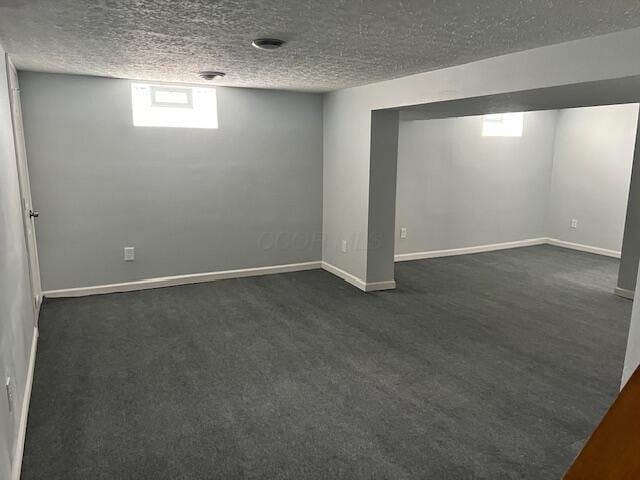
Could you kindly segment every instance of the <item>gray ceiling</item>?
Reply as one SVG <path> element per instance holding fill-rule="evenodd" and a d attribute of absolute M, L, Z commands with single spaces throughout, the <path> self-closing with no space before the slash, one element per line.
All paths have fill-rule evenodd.
<path fill-rule="evenodd" d="M 262 0 L 0 0 L 0 41 L 20 69 L 153 80 L 199 82 L 196 71 L 207 68 L 227 71 L 227 78 L 218 83 L 225 85 L 320 91 L 369 83 L 458 64 L 502 54 L 640 26 L 640 1 L 633 0 Z M 276 36 L 287 40 L 288 44 L 276 52 L 261 52 L 251 47 L 251 39 L 259 36 Z"/>

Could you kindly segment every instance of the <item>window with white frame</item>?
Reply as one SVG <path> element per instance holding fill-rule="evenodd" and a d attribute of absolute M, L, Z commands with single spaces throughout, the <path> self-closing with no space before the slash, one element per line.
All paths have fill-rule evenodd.
<path fill-rule="evenodd" d="M 139 83 L 132 83 L 131 90 L 133 121 L 133 125 L 139 127 L 158 127 L 218 129 L 216 92 L 214 88 L 155 85 Z"/>
<path fill-rule="evenodd" d="M 521 111 L 516 113 L 487 114 L 483 116 L 483 129 L 482 136 L 488 136 L 521 137 L 523 133 L 523 119 L 524 115 Z"/>

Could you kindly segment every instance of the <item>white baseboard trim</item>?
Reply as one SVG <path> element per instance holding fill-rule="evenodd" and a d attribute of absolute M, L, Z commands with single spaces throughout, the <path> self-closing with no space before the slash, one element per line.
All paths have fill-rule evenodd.
<path fill-rule="evenodd" d="M 322 268 L 327 271 L 339 277 L 363 291 L 366 291 L 366 282 L 363 280 L 333 265 L 322 260 Z"/>
<path fill-rule="evenodd" d="M 621 252 L 619 251 L 581 244 L 566 241 L 553 238 L 547 238 L 547 243 L 551 245 L 595 254 L 616 258 L 621 258 Z"/>
<path fill-rule="evenodd" d="M 339 277 L 363 291 L 368 292 L 386 290 L 395 289 L 396 285 L 395 280 L 378 282 L 370 282 L 368 283 L 361 279 L 329 263 L 323 261 L 322 264 L 323 269 Z"/>
<path fill-rule="evenodd" d="M 620 287 L 616 287 L 614 291 L 615 294 L 619 296 L 630 300 L 634 300 L 634 291 L 626 289 Z"/>
<path fill-rule="evenodd" d="M 20 420 L 18 435 L 15 454 L 12 466 L 12 480 L 20 480 L 22 464 L 26 435 L 28 415 L 32 389 L 36 355 L 37 349 L 37 342 L 39 333 L 37 327 L 34 331 L 32 343 L 27 377 Z"/>
<path fill-rule="evenodd" d="M 395 255 L 395 262 L 408 261 L 422 259 L 435 258 L 462 255 L 476 253 L 488 252 L 529 246 L 540 245 L 548 243 L 548 239 L 545 237 L 516 241 L 468 247 L 412 253 Z"/>
<path fill-rule="evenodd" d="M 310 270 L 322 268 L 322 261 L 311 262 L 231 270 L 151 278 L 136 281 L 113 284 L 45 291 L 42 295 L 49 298 L 66 297 L 76 297 L 101 294 L 116 293 L 149 289 L 182 285 L 210 282 L 224 279 L 239 278 L 274 274 Z"/>
<path fill-rule="evenodd" d="M 321 268 L 341 278 L 365 292 L 393 289 L 396 287 L 395 280 L 379 282 L 367 282 L 335 266 L 323 261 L 315 261 L 301 263 L 191 274 L 152 278 L 122 283 L 54 290 L 50 290 L 42 292 L 43 297 L 55 298 L 64 297 L 73 297 L 133 291 L 216 281 L 217 280 L 265 275 L 310 270 Z M 620 252 L 601 248 L 564 241 L 552 238 L 543 237 L 510 242 L 442 250 L 402 254 L 398 254 L 394 257 L 396 262 L 471 254 L 538 245 L 547 244 L 616 258 L 620 258 Z"/>
<path fill-rule="evenodd" d="M 587 245 L 569 242 L 553 238 L 546 237 L 536 238 L 517 241 L 460 248 L 403 254 L 395 255 L 395 262 L 406 261 L 453 256 L 494 251 L 547 244 L 556 246 L 611 257 L 616 258 L 620 258 L 622 252 Z"/>
<path fill-rule="evenodd" d="M 396 288 L 396 284 L 395 280 L 389 280 L 391 281 L 371 282 L 366 283 L 365 291 L 368 292 L 388 290 L 392 290 Z"/>

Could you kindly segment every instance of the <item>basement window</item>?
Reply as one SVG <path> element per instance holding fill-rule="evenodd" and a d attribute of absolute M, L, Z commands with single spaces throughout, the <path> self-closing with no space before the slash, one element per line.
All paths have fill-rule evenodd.
<path fill-rule="evenodd" d="M 214 129 L 218 128 L 216 92 L 214 88 L 194 87 L 185 87 L 132 83 L 131 89 L 133 125 L 139 127 L 199 128 L 208 129 Z"/>
<path fill-rule="evenodd" d="M 483 116 L 483 130 L 482 135 L 492 137 L 521 137 L 523 133 L 523 119 L 524 115 L 521 111 L 516 113 L 487 114 Z"/>

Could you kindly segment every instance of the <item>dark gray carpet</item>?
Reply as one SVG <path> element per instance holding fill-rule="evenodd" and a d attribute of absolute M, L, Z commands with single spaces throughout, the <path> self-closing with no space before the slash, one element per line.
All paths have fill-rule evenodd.
<path fill-rule="evenodd" d="M 76 299 L 47 300 L 43 306 L 39 346 L 23 468 L 23 480 L 132 479 L 558 479 L 617 394 L 632 303 L 612 295 L 618 264 L 617 260 L 545 246 L 506 251 L 396 264 L 397 291 L 365 294 L 326 272 L 314 271 Z"/>

